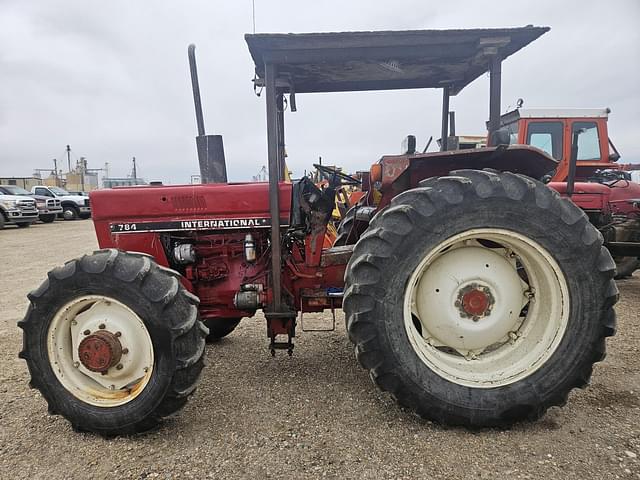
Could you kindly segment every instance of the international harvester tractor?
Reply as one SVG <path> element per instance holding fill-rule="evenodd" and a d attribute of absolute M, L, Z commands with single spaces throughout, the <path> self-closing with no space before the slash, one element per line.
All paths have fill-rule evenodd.
<path fill-rule="evenodd" d="M 564 404 L 571 389 L 588 385 L 594 363 L 605 357 L 605 339 L 615 331 L 615 265 L 599 233 L 582 210 L 540 181 L 559 163 L 537 147 L 505 144 L 500 126 L 501 62 L 549 29 L 529 26 L 521 28 L 494 29 L 246 35 L 255 68 L 254 85 L 266 100 L 269 182 L 228 183 L 221 136 L 205 135 L 193 48 L 189 49 L 199 134 L 196 140 L 203 184 L 106 189 L 91 193 L 93 219 L 100 249 L 52 270 L 42 284 L 29 294 L 30 307 L 19 325 L 24 330 L 22 357 L 28 363 L 32 386 L 42 392 L 51 413 L 63 415 L 78 430 L 110 435 L 144 432 L 185 406 L 201 373 L 206 340 L 229 334 L 241 319 L 265 318 L 269 350 L 293 352 L 298 314 L 342 307 L 357 359 L 377 386 L 391 394 L 402 406 L 442 424 L 475 427 L 504 426 L 541 417 L 549 407 Z M 306 93 L 441 88 L 443 92 L 442 124 L 445 132 L 450 98 L 487 71 L 490 79 L 488 148 L 418 154 L 409 142 L 401 155 L 384 155 L 362 178 L 361 214 L 368 219 L 356 242 L 323 249 L 325 233 L 342 181 L 352 182 L 337 171 L 323 190 L 307 178 L 284 182 L 285 160 L 284 112 L 296 110 L 296 96 Z"/>

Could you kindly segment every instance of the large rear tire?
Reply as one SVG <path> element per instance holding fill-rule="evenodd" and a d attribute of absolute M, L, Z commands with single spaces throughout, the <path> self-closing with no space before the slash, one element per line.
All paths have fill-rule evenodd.
<path fill-rule="evenodd" d="M 109 435 L 140 433 L 156 427 L 164 417 L 179 410 L 193 392 L 202 367 L 205 341 L 207 330 L 198 317 L 198 299 L 184 289 L 176 272 L 159 266 L 149 256 L 112 250 L 97 251 L 52 270 L 43 284 L 29 295 L 30 305 L 25 317 L 19 324 L 23 331 L 23 349 L 19 356 L 26 360 L 31 376 L 30 386 L 38 389 L 47 401 L 50 413 L 60 414 L 70 421 L 75 429 Z"/>
<path fill-rule="evenodd" d="M 605 337 L 615 334 L 615 315 L 613 307 L 619 293 L 613 280 L 615 265 L 599 234 L 580 209 L 540 183 L 519 175 L 460 169 L 447 177 L 426 180 L 417 188 L 398 195 L 388 208 L 378 214 L 356 245 L 347 268 L 344 305 L 348 332 L 360 364 L 369 371 L 373 381 L 382 389 L 390 392 L 398 402 L 423 416 L 443 424 L 476 427 L 507 426 L 517 421 L 538 419 L 551 406 L 564 404 L 571 389 L 588 384 L 594 363 L 605 358 Z"/>

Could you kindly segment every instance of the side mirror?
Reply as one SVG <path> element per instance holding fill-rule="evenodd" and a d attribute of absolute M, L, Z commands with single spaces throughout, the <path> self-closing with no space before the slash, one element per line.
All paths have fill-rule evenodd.
<path fill-rule="evenodd" d="M 490 145 L 493 146 L 505 145 L 509 145 L 511 137 L 510 132 L 505 128 L 501 128 L 491 133 L 490 139 Z"/>
<path fill-rule="evenodd" d="M 620 155 L 616 152 L 617 153 L 613 153 L 609 154 L 608 158 L 609 162 L 613 163 L 618 161 L 620 159 Z"/>

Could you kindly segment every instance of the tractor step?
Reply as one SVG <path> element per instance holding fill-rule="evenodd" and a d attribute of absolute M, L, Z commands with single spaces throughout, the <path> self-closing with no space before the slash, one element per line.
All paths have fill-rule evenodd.
<path fill-rule="evenodd" d="M 328 332 L 335 331 L 336 319 L 336 307 L 340 307 L 342 299 L 344 293 L 342 289 L 334 288 L 323 290 L 303 290 L 301 297 L 300 314 L 300 326 L 303 332 Z M 331 326 L 327 328 L 305 328 L 304 323 L 304 313 L 305 305 L 310 306 L 322 306 L 330 308 L 332 316 Z"/>

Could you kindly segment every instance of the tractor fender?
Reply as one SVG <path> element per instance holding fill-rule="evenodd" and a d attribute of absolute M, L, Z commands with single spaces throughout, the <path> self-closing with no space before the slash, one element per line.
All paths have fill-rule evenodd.
<path fill-rule="evenodd" d="M 384 156 L 380 161 L 382 169 L 381 191 L 383 197 L 380 203 L 383 206 L 389 203 L 391 198 L 408 189 L 417 187 L 419 182 L 427 178 L 445 176 L 454 170 L 477 170 L 490 169 L 502 172 L 510 172 L 527 176 L 539 180 L 545 175 L 555 170 L 560 163 L 538 148 L 525 145 L 501 145 L 496 147 L 428 153 L 413 155 L 402 155 Z"/>

